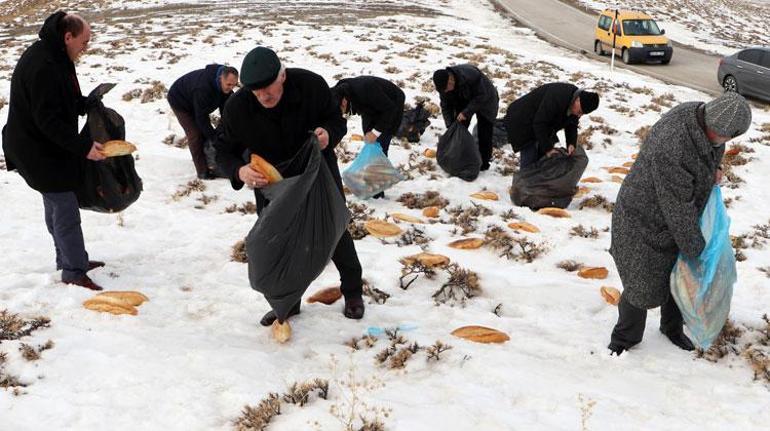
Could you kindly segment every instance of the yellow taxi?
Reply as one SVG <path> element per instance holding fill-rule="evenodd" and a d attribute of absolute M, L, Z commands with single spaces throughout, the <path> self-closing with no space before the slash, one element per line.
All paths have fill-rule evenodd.
<path fill-rule="evenodd" d="M 671 42 L 665 35 L 665 30 L 660 29 L 655 21 L 648 15 L 639 11 L 627 10 L 616 10 L 606 9 L 600 14 L 595 31 L 594 51 L 601 56 L 611 53 L 614 41 L 616 55 L 620 55 L 625 64 L 641 62 L 659 62 L 667 65 L 671 60 L 673 53 L 673 48 Z"/>

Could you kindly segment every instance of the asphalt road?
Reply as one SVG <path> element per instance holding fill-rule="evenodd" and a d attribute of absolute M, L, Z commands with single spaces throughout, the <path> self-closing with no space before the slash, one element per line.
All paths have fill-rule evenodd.
<path fill-rule="evenodd" d="M 609 58 L 596 55 L 593 51 L 594 33 L 598 16 L 580 9 L 558 0 L 497 0 L 498 4 L 507 10 L 519 22 L 532 29 L 541 37 L 553 43 L 587 55 L 593 58 L 610 62 Z M 682 85 L 714 95 L 723 92 L 716 79 L 719 57 L 675 44 L 671 64 L 625 65 L 617 55 L 615 63 L 616 67 L 626 68 L 661 80 L 673 84 Z"/>

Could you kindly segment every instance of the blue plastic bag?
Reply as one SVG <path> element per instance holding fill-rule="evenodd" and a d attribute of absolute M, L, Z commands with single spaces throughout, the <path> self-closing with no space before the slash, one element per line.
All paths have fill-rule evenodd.
<path fill-rule="evenodd" d="M 383 152 L 379 143 L 376 142 L 372 143 L 366 143 L 358 155 L 349 168 L 344 171 L 342 178 L 345 184 L 357 197 L 366 199 L 386 190 L 404 179 L 400 172 L 395 168 L 387 157 Z"/>
<path fill-rule="evenodd" d="M 737 281 L 736 262 L 729 235 L 730 220 L 723 202 L 720 187 L 714 186 L 700 221 L 700 228 L 707 245 L 696 260 L 680 254 L 671 275 L 671 284 L 672 294 L 680 310 L 694 342 L 702 349 L 709 348 L 721 331 L 728 317 L 734 283 Z"/>

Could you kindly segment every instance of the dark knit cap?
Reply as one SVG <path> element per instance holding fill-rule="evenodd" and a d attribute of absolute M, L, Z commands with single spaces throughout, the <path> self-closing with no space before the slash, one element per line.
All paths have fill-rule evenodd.
<path fill-rule="evenodd" d="M 260 46 L 251 50 L 244 59 L 241 68 L 241 74 L 240 79 L 244 86 L 253 89 L 260 89 L 268 86 L 276 80 L 281 69 L 281 63 L 278 57 L 274 51 L 268 48 Z"/>
<path fill-rule="evenodd" d="M 448 82 L 449 76 L 449 72 L 445 69 L 441 69 L 435 71 L 433 75 L 433 80 L 436 90 L 443 93 L 445 90 Z"/>
<path fill-rule="evenodd" d="M 599 95 L 596 93 L 588 91 L 581 91 L 579 96 L 581 107 L 583 114 L 588 114 L 594 111 L 598 108 L 599 104 Z"/>

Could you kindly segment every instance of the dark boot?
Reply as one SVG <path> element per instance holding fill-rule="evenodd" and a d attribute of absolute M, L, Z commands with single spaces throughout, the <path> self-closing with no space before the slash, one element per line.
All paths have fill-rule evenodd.
<path fill-rule="evenodd" d="M 384 196 L 384 192 L 379 192 L 373 196 L 373 199 L 384 199 L 385 195 Z"/>
<path fill-rule="evenodd" d="M 273 322 L 277 319 L 277 317 L 274 311 L 270 310 L 261 318 L 260 323 L 264 327 L 271 326 Z M 300 314 L 300 301 L 289 311 L 288 317 Z"/>
<path fill-rule="evenodd" d="M 687 351 L 691 351 L 695 349 L 695 348 L 691 340 L 685 335 L 683 331 L 677 331 L 679 332 L 665 333 L 663 334 L 675 345 L 681 349 Z"/>
<path fill-rule="evenodd" d="M 611 342 L 608 347 L 610 351 L 610 355 L 619 356 L 625 351 L 626 351 L 626 348 L 618 344 Z"/>
<path fill-rule="evenodd" d="M 102 291 L 103 289 L 102 287 L 95 283 L 87 276 L 83 275 L 82 277 L 74 280 L 64 282 L 65 284 L 76 285 L 90 290 L 97 291 Z"/>
<path fill-rule="evenodd" d="M 87 271 L 90 271 L 97 268 L 103 267 L 106 265 L 105 262 L 99 261 L 89 261 L 88 263 L 88 267 Z"/>
<path fill-rule="evenodd" d="M 485 161 L 487 162 L 483 162 L 480 168 L 480 171 L 486 171 L 490 169 L 490 165 L 489 161 Z"/>
<path fill-rule="evenodd" d="M 345 299 L 345 305 L 343 311 L 344 316 L 350 319 L 354 319 L 356 320 L 361 319 L 364 315 L 365 309 L 365 305 L 363 300 L 361 296 L 353 296 Z"/>

